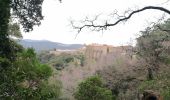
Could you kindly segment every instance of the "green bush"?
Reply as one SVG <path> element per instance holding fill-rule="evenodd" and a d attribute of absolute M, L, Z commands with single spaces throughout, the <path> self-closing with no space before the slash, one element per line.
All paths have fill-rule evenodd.
<path fill-rule="evenodd" d="M 64 61 L 60 59 L 58 59 L 54 62 L 53 63 L 52 65 L 58 70 L 60 70 L 64 69 L 65 65 L 66 66 Z"/>
<path fill-rule="evenodd" d="M 61 84 L 60 83 L 56 81 L 56 83 L 54 84 L 48 84 L 48 82 L 46 81 L 44 82 L 42 82 L 40 86 L 41 92 L 40 90 L 41 96 L 40 100 L 41 99 L 42 100 L 46 100 L 48 98 L 49 99 L 50 98 L 51 99 L 58 100 L 61 94 L 60 90 L 61 92 Z"/>
<path fill-rule="evenodd" d="M 0 99 L 5 100 L 45 100 L 53 98 L 59 97 L 60 88 L 57 83 L 53 85 L 49 84 L 48 81 L 49 78 L 52 74 L 52 70 L 48 65 L 42 64 L 39 62 L 33 49 L 27 49 L 17 53 L 17 57 L 15 61 L 11 62 L 9 60 L 0 58 L 0 65 L 6 65 L 11 66 L 7 69 L 3 71 L 2 71 L 0 75 L 2 76 L 2 74 L 4 78 L 0 79 Z"/>
<path fill-rule="evenodd" d="M 66 53 L 62 53 L 58 55 L 50 58 L 49 61 L 42 61 L 47 57 L 41 58 L 42 57 L 38 58 L 42 60 L 41 61 L 45 62 L 50 65 L 54 67 L 58 70 L 61 70 L 65 68 L 65 67 L 69 67 L 67 66 L 74 64 L 72 63 L 77 63 L 74 65 L 77 65 L 84 66 L 85 62 L 85 58 L 83 54 L 78 54 L 80 53 L 76 54 L 70 54 Z M 47 54 L 46 55 L 48 58 Z"/>
<path fill-rule="evenodd" d="M 140 84 L 139 89 L 141 93 L 145 90 L 152 90 L 160 93 L 160 94 L 163 98 L 165 100 L 170 100 L 170 79 L 165 77 L 168 77 L 166 76 L 162 77 L 158 77 L 158 79 L 153 80 L 145 81 Z"/>
<path fill-rule="evenodd" d="M 65 63 L 69 63 L 74 61 L 74 57 L 68 56 L 69 57 L 64 57 L 63 59 Z"/>
<path fill-rule="evenodd" d="M 114 99 L 112 95 L 112 92 L 108 89 L 103 86 L 103 83 L 100 77 L 96 76 L 94 76 L 89 78 L 88 78 L 82 82 L 81 82 L 77 88 L 77 90 L 74 95 L 76 96 L 74 97 L 78 100 L 112 100 Z"/>

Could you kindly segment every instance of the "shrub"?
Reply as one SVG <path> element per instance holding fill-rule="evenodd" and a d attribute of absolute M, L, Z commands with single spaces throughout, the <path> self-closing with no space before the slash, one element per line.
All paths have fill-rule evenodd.
<path fill-rule="evenodd" d="M 9 63 L 8 59 L 0 58 L 1 65 L 10 65 L 10 67 L 4 71 L 3 70 L 3 75 L 5 75 L 5 78 L 0 79 L 0 99 L 5 100 L 22 100 L 20 99 L 27 100 L 46 100 L 59 97 L 60 89 L 60 88 L 59 84 L 49 84 L 48 80 L 52 74 L 52 70 L 48 65 L 42 64 L 39 62 L 33 49 L 26 49 L 21 52 L 17 53 L 17 57 L 15 61 Z M 1 74 L 2 76 L 2 71 Z"/>
<path fill-rule="evenodd" d="M 145 90 L 152 90 L 160 93 L 160 94 L 163 98 L 165 100 L 170 100 L 170 79 L 167 77 L 170 75 L 165 75 L 167 74 L 159 76 L 157 79 L 152 80 L 148 80 L 141 83 L 139 87 L 138 87 L 141 93 Z"/>
<path fill-rule="evenodd" d="M 112 92 L 108 89 L 103 86 L 103 83 L 100 77 L 96 76 L 95 76 L 88 78 L 82 82 L 81 82 L 77 88 L 77 90 L 74 95 L 76 96 L 74 97 L 78 100 L 111 100 L 113 99 Z"/>

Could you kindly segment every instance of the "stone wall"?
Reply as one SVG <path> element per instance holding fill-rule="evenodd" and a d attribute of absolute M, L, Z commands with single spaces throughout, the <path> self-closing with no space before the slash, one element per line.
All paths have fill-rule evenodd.
<path fill-rule="evenodd" d="M 97 59 L 102 57 L 110 53 L 116 52 L 120 52 L 121 51 L 120 48 L 111 46 L 109 45 L 104 45 L 93 44 L 89 45 L 86 45 L 85 54 L 88 59 L 93 59 L 97 60 Z"/>
<path fill-rule="evenodd" d="M 107 55 L 108 54 L 112 54 L 110 53 L 115 54 L 120 54 L 125 55 L 128 51 L 129 50 L 133 47 L 131 46 L 119 46 L 115 47 L 110 45 L 102 45 L 96 44 L 92 44 L 90 45 L 86 45 L 85 48 L 85 52 L 86 58 L 90 59 L 94 59 L 97 60 L 97 59 Z"/>

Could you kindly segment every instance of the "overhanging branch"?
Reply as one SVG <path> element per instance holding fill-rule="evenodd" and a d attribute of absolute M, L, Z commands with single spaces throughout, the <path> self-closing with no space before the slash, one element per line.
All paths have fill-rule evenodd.
<path fill-rule="evenodd" d="M 92 28 L 92 31 L 100 31 L 107 30 L 108 27 L 114 26 L 120 23 L 121 22 L 125 21 L 131 18 L 134 14 L 147 10 L 158 10 L 166 13 L 170 15 L 170 10 L 167 9 L 163 7 L 153 6 L 147 6 L 145 7 L 141 8 L 143 9 L 139 9 L 131 12 L 131 14 L 130 12 L 128 16 L 124 16 L 120 18 L 116 21 L 113 23 L 108 23 L 106 20 L 105 24 L 102 25 L 94 24 L 94 20 L 95 21 L 98 19 L 92 20 L 87 20 L 86 18 L 85 22 L 80 23 L 83 25 L 79 26 L 77 26 L 73 23 L 75 22 L 71 22 L 72 27 L 78 31 L 78 35 L 84 28 Z M 86 23 L 87 21 L 88 23 L 88 24 Z"/>

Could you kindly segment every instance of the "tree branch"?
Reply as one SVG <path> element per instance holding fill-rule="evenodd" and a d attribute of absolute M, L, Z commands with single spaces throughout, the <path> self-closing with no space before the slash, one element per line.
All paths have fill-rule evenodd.
<path fill-rule="evenodd" d="M 113 23 L 108 23 L 106 20 L 105 24 L 102 25 L 94 24 L 94 21 L 98 20 L 97 19 L 97 18 L 94 20 L 90 20 L 92 21 L 86 19 L 85 21 L 80 24 L 84 24 L 81 26 L 76 26 L 73 21 L 71 23 L 72 27 L 77 30 L 78 30 L 78 34 L 77 35 L 85 28 L 92 28 L 92 31 L 100 31 L 107 30 L 108 27 L 114 26 L 120 23 L 121 22 L 125 21 L 131 18 L 134 14 L 147 10 L 152 10 L 150 9 L 157 10 L 158 10 L 166 13 L 170 15 L 170 10 L 167 9 L 162 7 L 154 6 L 147 6 L 145 7 L 141 8 L 143 9 L 139 9 L 131 12 L 131 14 L 130 12 L 128 16 L 117 16 L 120 17 L 117 21 Z M 118 15 L 117 13 L 114 15 Z"/>

